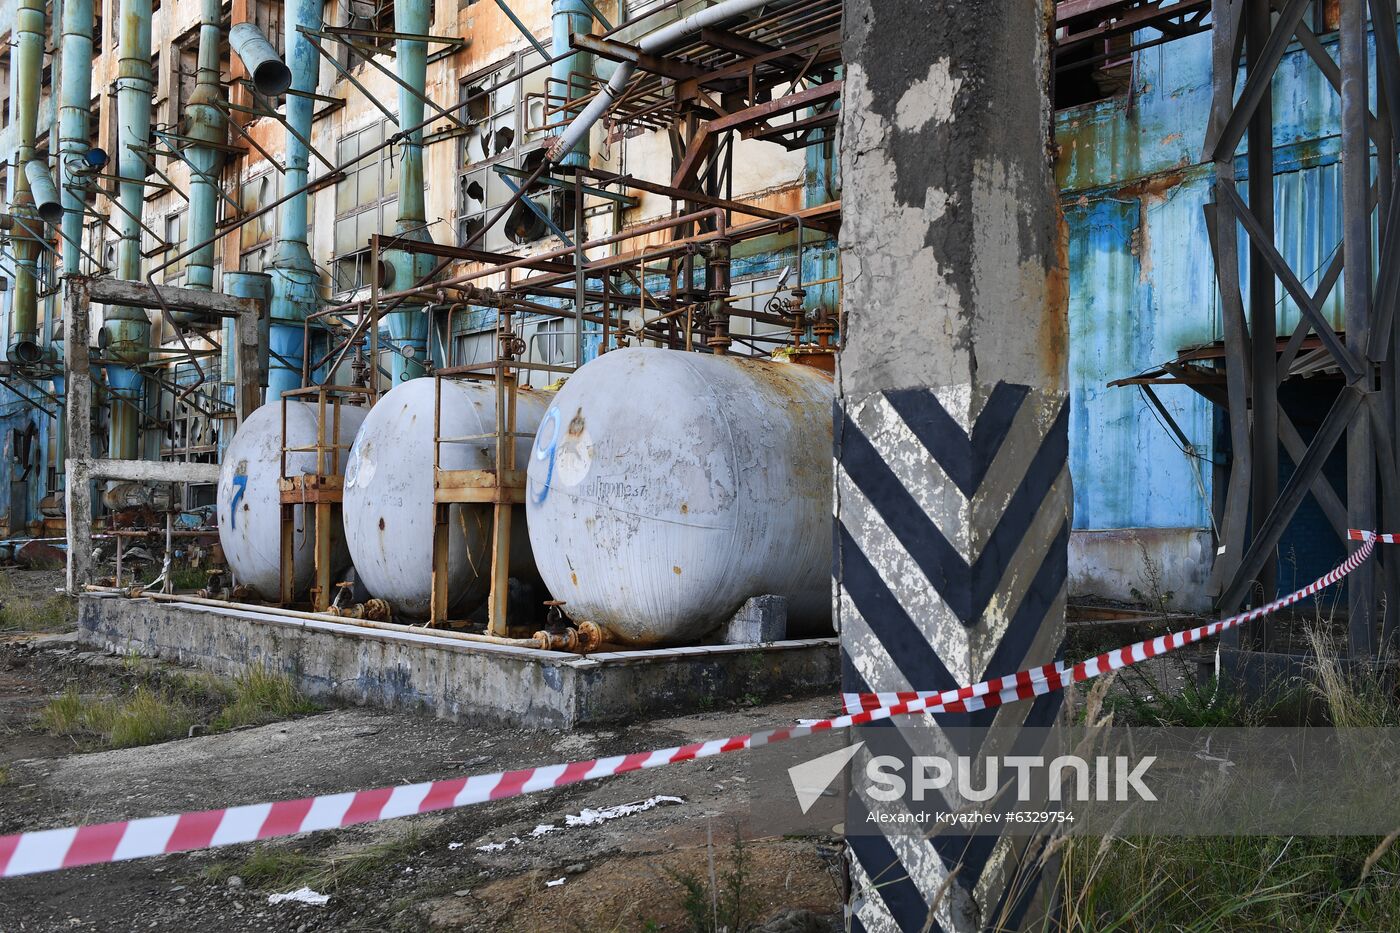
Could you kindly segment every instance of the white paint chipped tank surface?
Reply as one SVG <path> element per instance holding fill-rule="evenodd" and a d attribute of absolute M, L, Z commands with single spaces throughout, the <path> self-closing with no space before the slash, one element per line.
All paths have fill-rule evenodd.
<path fill-rule="evenodd" d="M 250 586 L 265 600 L 279 599 L 279 572 L 281 543 L 280 480 L 282 476 L 282 401 L 263 405 L 242 423 L 223 456 L 216 498 L 220 542 L 229 565 L 239 583 Z M 300 505 L 294 507 L 294 563 L 296 592 L 299 596 L 308 590 L 314 577 L 314 544 L 309 513 Z M 319 413 L 316 405 L 291 400 L 285 403 L 287 447 L 302 448 L 317 444 Z M 340 443 L 350 442 L 368 414 L 363 407 L 340 406 Z M 309 451 L 288 452 L 286 469 L 289 476 L 316 473 L 316 454 Z M 332 532 L 334 575 L 351 565 L 339 525 Z M 328 441 L 334 428 L 327 429 Z"/>
<path fill-rule="evenodd" d="M 357 437 L 346 471 L 343 508 L 347 541 L 359 579 L 374 597 L 386 600 L 398 615 L 426 619 L 431 609 L 432 553 L 435 512 L 433 500 L 434 382 L 430 377 L 402 382 L 375 404 Z M 440 465 L 445 470 L 494 469 L 494 433 L 496 429 L 495 390 L 489 385 L 446 379 L 442 381 L 441 432 L 443 439 L 473 437 L 471 442 L 441 444 Z M 448 558 L 450 611 L 470 610 L 489 593 L 492 525 L 492 506 L 456 503 L 450 507 Z M 551 394 L 522 387 L 517 396 L 516 431 L 524 435 L 516 440 L 516 465 L 522 469 L 529 452 L 529 438 L 538 427 Z M 512 520 L 511 576 L 528 581 L 538 580 L 531 557 L 523 507 L 515 507 Z"/>
<path fill-rule="evenodd" d="M 776 594 L 789 598 L 789 635 L 800 636 L 830 631 L 832 427 L 833 385 L 828 375 L 798 364 L 647 348 L 609 351 L 572 375 L 544 416 L 529 459 L 526 501 L 531 541 L 544 582 L 574 620 L 599 622 L 628 644 L 674 644 L 701 639 L 754 595 Z"/>

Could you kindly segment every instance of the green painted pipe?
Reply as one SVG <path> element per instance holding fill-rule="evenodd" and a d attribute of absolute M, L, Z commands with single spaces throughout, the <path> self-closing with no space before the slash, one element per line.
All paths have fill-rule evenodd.
<path fill-rule="evenodd" d="M 40 219 L 35 207 L 27 171 L 18 171 L 11 207 L 18 222 L 12 232 L 16 263 L 15 287 L 11 310 L 8 357 L 12 362 L 31 365 L 40 361 L 43 355 L 38 338 L 37 320 L 39 283 Z M 35 159 L 41 76 L 45 38 L 44 0 L 19 0 L 15 22 L 17 87 L 13 106 L 18 130 L 17 165 L 24 166 Z"/>
<path fill-rule="evenodd" d="M 189 145 L 187 156 L 192 165 L 186 249 L 191 251 L 186 266 L 186 283 L 190 288 L 213 290 L 214 238 L 219 196 L 219 179 L 225 159 L 220 147 L 227 143 L 227 120 L 224 110 L 219 107 L 223 94 L 219 63 L 221 0 L 202 0 L 196 84 L 183 115 L 185 137 L 197 141 Z M 214 327 L 219 321 L 197 314 L 180 313 L 176 318 L 183 323 L 203 321 Z"/>
<path fill-rule="evenodd" d="M 400 149 L 399 195 L 396 234 L 406 239 L 431 243 L 431 236 L 426 227 L 423 131 L 420 127 L 406 134 L 398 144 Z M 421 304 L 405 303 L 385 317 L 390 336 L 409 356 L 395 354 L 391 363 L 394 384 L 425 375 L 429 314 Z M 426 41 L 401 39 L 397 41 L 396 62 L 398 77 L 407 85 L 426 94 Z M 432 255 L 398 250 L 385 252 L 385 261 L 392 269 L 392 281 L 408 288 L 432 272 L 436 261 Z M 429 30 L 430 0 L 397 0 L 394 11 L 396 32 L 424 36 Z M 399 127 L 415 127 L 424 122 L 425 105 L 423 99 L 400 85 L 399 94 Z"/>
<path fill-rule="evenodd" d="M 81 254 L 79 246 L 83 237 L 85 186 L 77 174 L 84 166 L 89 147 L 94 23 L 93 0 L 63 0 L 62 35 L 60 45 L 60 72 L 62 76 L 59 103 L 59 181 L 64 212 L 62 222 L 63 241 L 61 246 L 64 274 L 78 274 Z"/>
<path fill-rule="evenodd" d="M 144 179 L 148 168 L 140 153 L 133 148 L 148 146 L 151 124 L 152 97 L 155 86 L 151 64 L 152 0 L 120 0 L 119 64 L 117 83 L 118 147 L 117 158 L 118 174 L 125 179 Z M 119 459 L 136 459 L 141 456 L 140 415 L 144 385 L 136 366 L 147 361 L 151 324 L 144 309 L 108 305 L 104 317 L 108 384 L 129 401 L 125 404 L 114 404 L 110 413 L 108 457 Z M 112 216 L 119 231 L 116 274 L 121 280 L 141 280 L 141 217 L 144 204 L 144 185 L 134 180 L 120 182 L 118 198 L 123 208 Z"/>

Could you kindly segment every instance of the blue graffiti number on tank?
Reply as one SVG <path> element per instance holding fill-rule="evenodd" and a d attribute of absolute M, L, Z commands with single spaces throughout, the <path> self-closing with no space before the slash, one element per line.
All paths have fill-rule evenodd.
<path fill-rule="evenodd" d="M 537 494 L 532 492 L 531 497 L 535 505 L 543 504 L 548 495 L 555 463 L 559 426 L 559 408 L 553 407 L 546 415 L 538 432 L 534 455 L 537 460 L 543 461 L 548 459 L 546 474 Z"/>
<path fill-rule="evenodd" d="M 235 490 L 230 506 L 230 522 L 231 528 L 236 529 L 237 508 L 246 491 L 247 481 L 247 476 L 243 474 L 233 476 L 233 482 Z"/>

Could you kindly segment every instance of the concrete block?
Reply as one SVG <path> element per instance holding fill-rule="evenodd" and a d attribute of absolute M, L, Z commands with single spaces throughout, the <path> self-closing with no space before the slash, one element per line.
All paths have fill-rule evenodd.
<path fill-rule="evenodd" d="M 88 594 L 79 598 L 79 636 L 85 645 L 125 655 L 132 652 L 233 675 L 259 664 L 288 675 L 309 696 L 402 709 L 419 709 L 448 719 L 488 720 L 533 728 L 566 728 L 578 725 L 640 719 L 699 708 L 703 704 L 813 692 L 835 693 L 839 677 L 839 655 L 835 637 L 738 645 L 718 644 L 595 653 L 589 656 L 454 639 L 426 630 L 402 631 L 360 627 L 348 622 L 273 614 L 234 604 L 216 607 L 169 601 Z M 765 617 L 774 618 L 771 603 Z"/>
<path fill-rule="evenodd" d="M 747 645 L 773 643 L 785 639 L 787 627 L 787 598 L 775 595 L 764 595 L 749 598 L 728 622 L 724 623 L 718 631 L 719 643 L 731 645 Z"/>

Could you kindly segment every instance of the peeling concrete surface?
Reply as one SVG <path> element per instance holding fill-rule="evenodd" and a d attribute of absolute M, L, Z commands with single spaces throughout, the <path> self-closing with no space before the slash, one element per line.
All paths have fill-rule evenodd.
<path fill-rule="evenodd" d="M 789 641 L 760 646 L 717 645 L 638 652 L 602 652 L 587 656 L 487 644 L 472 644 L 423 632 L 410 634 L 231 609 L 226 610 L 142 600 L 88 596 L 80 599 L 80 638 L 103 649 L 174 660 L 231 675 L 259 662 L 289 674 L 307 695 L 402 709 L 422 709 L 450 719 L 483 719 L 546 729 L 646 717 L 728 701 L 833 690 L 837 680 L 835 638 Z"/>

